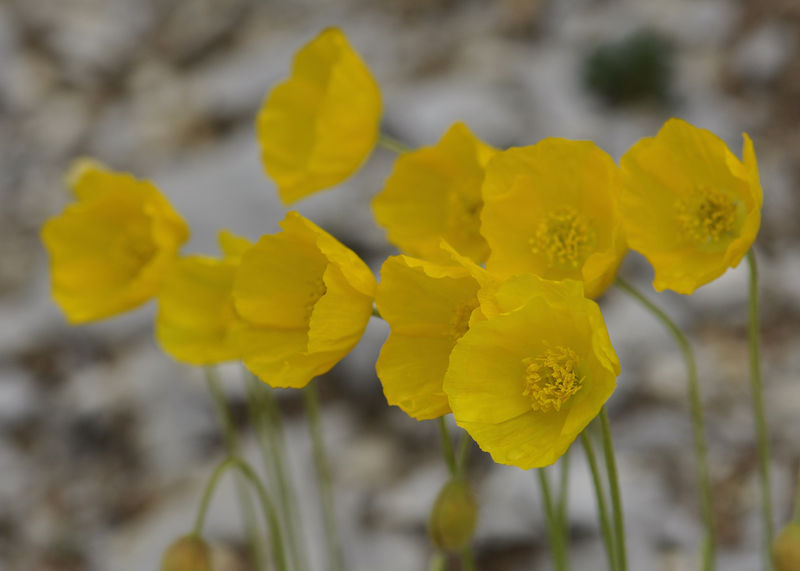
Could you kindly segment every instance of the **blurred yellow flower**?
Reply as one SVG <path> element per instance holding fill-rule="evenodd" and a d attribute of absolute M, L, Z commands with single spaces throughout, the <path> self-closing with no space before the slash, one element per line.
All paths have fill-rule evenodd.
<path fill-rule="evenodd" d="M 377 222 L 387 230 L 389 241 L 408 254 L 425 258 L 429 258 L 439 253 L 439 240 L 444 239 L 457 251 L 478 263 L 483 263 L 488 255 L 488 246 L 480 231 L 480 216 L 483 205 L 481 190 L 486 165 L 496 150 L 477 139 L 464 123 L 455 123 L 436 145 L 405 153 L 398 158 L 382 192 L 373 199 L 372 206 Z"/>
<path fill-rule="evenodd" d="M 481 230 L 491 248 L 486 269 L 505 277 L 530 272 L 551 280 L 571 279 L 584 281 L 586 295 L 593 298 L 598 296 L 610 285 L 627 250 L 618 207 L 619 182 L 618 169 L 611 157 L 591 142 L 549 138 L 529 147 L 513 148 L 499 153 L 488 163 L 483 188 L 484 203 Z"/>
<path fill-rule="evenodd" d="M 67 182 L 77 199 L 59 215 L 48 220 L 41 229 L 41 237 L 50 257 L 52 296 L 72 324 L 90 322 L 130 310 L 154 296 L 175 261 L 180 247 L 188 239 L 189 231 L 185 223 L 151 182 L 139 180 L 128 174 L 115 172 L 91 160 L 81 159 L 74 164 L 67 176 Z"/>
<path fill-rule="evenodd" d="M 443 386 L 456 420 L 496 462 L 528 469 L 552 464 L 562 455 L 577 436 L 597 414 L 614 389 L 620 368 L 597 303 L 584 297 L 581 283 L 569 280 L 554 283 L 529 274 L 515 277 L 500 286 L 496 293 L 496 303 L 501 312 L 487 315 L 488 319 L 474 322 L 453 348 Z"/>
<path fill-rule="evenodd" d="M 319 227 L 295 212 L 289 212 L 281 223 L 283 231 L 276 234 L 264 236 L 244 254 L 234 281 L 233 296 L 235 308 L 248 327 L 237 330 L 236 339 L 247 367 L 262 380 L 273 387 L 302 388 L 314 377 L 328 371 L 355 346 L 361 337 L 371 314 L 376 281 L 366 264 L 353 252 Z"/>
<path fill-rule="evenodd" d="M 442 384 L 451 351 L 457 340 L 467 331 L 473 311 L 479 306 L 478 290 L 487 282 L 483 270 L 468 260 L 449 249 L 451 260 L 449 264 L 425 261 L 405 256 L 390 257 L 383 264 L 376 297 L 376 304 L 381 315 L 391 327 L 391 332 L 381 351 L 376 364 L 376 372 L 382 383 L 387 403 L 398 406 L 409 415 L 419 420 L 435 418 L 451 412 Z M 442 251 L 438 256 L 447 255 L 447 251 Z"/>
<path fill-rule="evenodd" d="M 313 40 L 298 51 L 294 58 L 291 76 L 272 90 L 266 98 L 258 115 L 256 129 L 264 165 L 268 175 L 276 182 L 282 202 L 289 204 L 320 190 L 336 185 L 354 173 L 369 155 L 377 141 L 381 111 L 381 96 L 378 86 L 367 67 L 339 29 L 330 28 L 323 31 Z"/>
<path fill-rule="evenodd" d="M 248 326 L 237 314 L 233 304 L 232 294 L 234 279 L 243 254 L 253 245 L 250 241 L 224 231 L 219 234 L 220 245 L 225 257 L 220 259 L 197 255 L 184 257 L 177 262 L 158 294 L 158 311 L 156 319 L 156 336 L 164 351 L 179 361 L 197 365 L 206 365 L 240 359 L 242 355 L 236 340 L 236 330 Z"/>
<path fill-rule="evenodd" d="M 730 267 L 735 267 L 750 248 L 759 230 L 762 193 L 752 140 L 744 133 L 743 163 L 732 153 L 722 140 L 709 131 L 695 127 L 679 119 L 669 119 L 655 137 L 645 138 L 634 145 L 621 159 L 623 186 L 621 209 L 630 247 L 648 258 L 655 271 L 654 288 L 659 291 L 670 289 L 683 294 L 690 294 L 697 288 L 719 277 Z"/>

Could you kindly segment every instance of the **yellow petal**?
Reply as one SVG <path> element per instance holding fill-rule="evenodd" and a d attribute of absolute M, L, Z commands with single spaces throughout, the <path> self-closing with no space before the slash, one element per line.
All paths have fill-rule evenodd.
<path fill-rule="evenodd" d="M 480 233 L 480 215 L 482 207 L 481 188 L 486 164 L 496 151 L 476 138 L 463 123 L 455 123 L 436 145 L 402 154 L 397 160 L 383 191 L 373 199 L 372 208 L 378 223 L 387 230 L 389 241 L 407 253 L 425 258 L 435 258 L 439 253 L 439 243 L 442 238 L 460 253 L 482 264 L 488 255 L 488 245 Z"/>
<path fill-rule="evenodd" d="M 161 289 L 158 298 L 159 306 L 156 321 L 156 336 L 163 349 L 175 359 L 190 364 L 205 365 L 241 358 L 240 350 L 232 335 L 234 329 L 240 321 L 233 307 L 231 295 L 237 264 L 200 256 L 192 256 L 180 259 Z"/>
<path fill-rule="evenodd" d="M 266 171 L 278 186 L 281 199 L 288 204 L 315 192 L 338 184 L 355 172 L 371 152 L 377 140 L 381 110 L 381 98 L 378 86 L 364 63 L 339 29 L 329 27 L 296 54 L 289 79 L 275 87 L 265 100 L 257 118 L 257 134 Z"/>

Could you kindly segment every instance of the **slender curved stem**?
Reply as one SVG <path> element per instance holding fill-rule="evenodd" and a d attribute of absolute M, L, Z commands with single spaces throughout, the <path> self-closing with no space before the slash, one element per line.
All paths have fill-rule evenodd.
<path fill-rule="evenodd" d="M 700 488 L 701 512 L 705 528 L 705 538 L 703 544 L 703 570 L 708 571 L 715 569 L 715 548 L 716 544 L 712 493 L 705 425 L 695 356 L 688 339 L 678 326 L 657 306 L 624 279 L 618 277 L 616 281 L 617 286 L 640 303 L 667 328 L 674 338 L 682 353 L 687 369 L 687 386 L 689 395 L 693 434 L 693 439 L 698 482 Z"/>
<path fill-rule="evenodd" d="M 410 146 L 394 138 L 383 133 L 380 134 L 377 142 L 379 146 L 396 153 L 401 154 L 413 150 Z"/>
<path fill-rule="evenodd" d="M 457 467 L 455 455 L 452 442 L 444 415 L 438 418 L 438 424 L 442 443 L 443 451 L 446 463 L 451 476 L 455 477 L 457 474 Z"/>
<path fill-rule="evenodd" d="M 300 569 L 307 569 L 308 565 L 305 556 L 305 551 L 301 548 L 302 526 L 299 520 L 299 507 L 296 493 L 290 477 L 284 434 L 280 411 L 271 388 L 263 383 L 247 369 L 243 368 L 245 382 L 247 391 L 249 412 L 252 417 L 264 467 L 271 481 L 277 483 L 277 488 L 280 511 L 287 530 L 288 541 L 292 562 Z"/>
<path fill-rule="evenodd" d="M 600 475 L 591 437 L 585 429 L 581 434 L 581 441 L 588 461 L 596 496 L 599 522 L 608 559 L 609 571 L 615 571 L 617 567 L 616 560 L 614 539 L 610 521 L 606 502 L 605 493 Z"/>
<path fill-rule="evenodd" d="M 749 269 L 749 349 L 751 392 L 757 439 L 757 447 L 763 522 L 763 545 L 766 569 L 772 569 L 771 549 L 773 534 L 772 499 L 769 465 L 769 438 L 766 423 L 760 360 L 759 312 L 758 297 L 758 268 L 752 247 L 747 254 Z"/>
<path fill-rule="evenodd" d="M 241 452 L 241 446 L 239 440 L 239 436 L 216 369 L 212 367 L 205 367 L 207 384 L 216 408 L 223 435 L 224 444 L 228 454 L 232 456 L 239 456 Z M 244 482 L 237 478 L 235 485 L 249 546 L 256 570 L 265 569 L 265 556 L 262 544 L 259 540 L 255 515 L 248 491 Z"/>
<path fill-rule="evenodd" d="M 255 489 L 261 505 L 263 513 L 270 531 L 270 536 L 277 567 L 280 571 L 286 571 L 287 567 L 278 517 L 274 508 L 263 485 L 254 471 L 244 460 L 235 456 L 229 456 L 217 465 L 210 478 L 203 493 L 193 529 L 192 534 L 201 537 L 211 498 L 221 478 L 228 469 L 235 468 L 246 478 Z"/>
<path fill-rule="evenodd" d="M 553 499 L 548 477 L 544 468 L 538 468 L 536 471 L 544 503 L 549 542 L 551 548 L 554 566 L 557 571 L 566 571 L 566 565 L 564 543 Z"/>
<path fill-rule="evenodd" d="M 330 561 L 330 568 L 334 571 L 342 571 L 344 567 L 343 555 L 341 551 L 337 530 L 334 506 L 331 475 L 325 449 L 321 425 L 319 394 L 316 382 L 312 381 L 304 390 L 306 408 L 309 421 L 313 448 L 313 452 L 318 478 L 326 537 Z"/>
<path fill-rule="evenodd" d="M 616 538 L 616 555 L 619 571 L 627 571 L 627 562 L 624 517 L 615 458 L 609 420 L 605 406 L 601 410 L 600 415 L 603 450 L 610 488 L 610 493 L 612 502 L 614 526 Z"/>

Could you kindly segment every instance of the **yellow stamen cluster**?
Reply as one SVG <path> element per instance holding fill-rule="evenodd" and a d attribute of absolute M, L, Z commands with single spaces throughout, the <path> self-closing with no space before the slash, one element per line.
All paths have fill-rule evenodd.
<path fill-rule="evenodd" d="M 732 235 L 736 229 L 737 213 L 737 204 L 729 195 L 719 189 L 708 186 L 698 186 L 696 193 L 692 197 L 679 201 L 676 206 L 678 220 L 689 237 L 697 244 L 707 244 Z"/>
<path fill-rule="evenodd" d="M 526 366 L 524 396 L 530 397 L 532 409 L 536 411 L 559 411 L 564 404 L 576 393 L 580 390 L 584 378 L 577 373 L 578 357 L 573 350 L 559 346 L 548 350 L 541 356 L 533 358 L 525 358 L 522 362 Z"/>
<path fill-rule="evenodd" d="M 535 234 L 529 241 L 533 254 L 543 254 L 547 259 L 547 263 L 552 268 L 575 270 L 581 266 L 591 250 L 594 240 L 594 234 L 588 222 L 574 209 L 567 207 L 548 214 L 540 223 Z"/>

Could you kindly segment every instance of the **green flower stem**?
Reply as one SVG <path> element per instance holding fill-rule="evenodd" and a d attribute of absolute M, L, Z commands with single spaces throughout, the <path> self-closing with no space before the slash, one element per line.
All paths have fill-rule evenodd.
<path fill-rule="evenodd" d="M 536 471 L 544 503 L 548 535 L 554 563 L 555 571 L 565 571 L 567 568 L 565 554 L 564 539 L 561 531 L 555 506 L 553 500 L 549 482 L 545 468 L 539 468 Z"/>
<path fill-rule="evenodd" d="M 462 431 L 462 434 L 459 443 L 458 451 L 456 455 L 456 471 L 460 476 L 464 476 L 465 472 L 472 440 L 470 436 L 466 431 Z"/>
<path fill-rule="evenodd" d="M 586 429 L 581 434 L 581 440 L 587 459 L 589 465 L 596 496 L 599 522 L 608 559 L 609 571 L 617 570 L 614 539 L 608 512 L 605 495 L 606 493 L 601 480 L 596 457 L 590 435 Z"/>
<path fill-rule="evenodd" d="M 202 536 L 202 531 L 212 496 L 221 478 L 228 469 L 236 468 L 240 473 L 256 490 L 269 531 L 277 569 L 281 571 L 287 571 L 287 566 L 281 534 L 281 529 L 277 514 L 269 498 L 266 490 L 253 469 L 243 460 L 236 456 L 230 456 L 217 465 L 210 478 L 203 493 L 192 533 L 196 536 Z"/>
<path fill-rule="evenodd" d="M 673 336 L 681 351 L 687 368 L 687 376 L 693 432 L 694 448 L 698 481 L 700 486 L 701 510 L 706 533 L 703 545 L 703 570 L 708 571 L 715 569 L 715 529 L 713 513 L 713 505 L 705 426 L 695 357 L 688 339 L 676 324 L 659 308 L 629 283 L 618 276 L 615 285 L 639 302 L 665 326 Z"/>
<path fill-rule="evenodd" d="M 319 394 L 316 382 L 312 381 L 304 390 L 305 401 L 312 441 L 314 458 L 318 479 L 330 565 L 331 571 L 342 571 L 344 567 L 343 557 L 338 536 L 334 510 L 331 473 L 326 455 L 321 425 Z"/>
<path fill-rule="evenodd" d="M 625 529 L 621 498 L 611 432 L 607 412 L 605 406 L 600 411 L 602 442 L 605 461 L 609 481 L 613 512 L 613 516 L 616 541 L 616 554 L 619 571 L 627 571 L 627 563 Z"/>
<path fill-rule="evenodd" d="M 475 571 L 476 567 L 474 555 L 472 551 L 471 545 L 468 545 L 462 549 L 461 554 L 462 571 Z"/>
<path fill-rule="evenodd" d="M 277 482 L 279 505 L 283 522 L 285 522 L 292 561 L 298 569 L 307 569 L 308 565 L 299 543 L 302 533 L 302 527 L 299 520 L 299 506 L 295 489 L 291 483 L 285 445 L 285 439 L 280 411 L 271 388 L 267 386 L 244 368 L 250 415 L 253 419 L 257 439 L 261 450 L 264 467 L 272 482 Z"/>
<path fill-rule="evenodd" d="M 380 133 L 378 139 L 377 144 L 382 147 L 390 151 L 400 154 L 413 150 L 410 146 L 394 138 L 383 133 Z"/>
<path fill-rule="evenodd" d="M 563 555 L 566 568 L 569 568 L 569 530 L 567 514 L 569 481 L 568 477 L 569 473 L 569 448 L 560 459 L 560 479 L 559 496 L 556 513 L 556 517 L 558 525 L 558 532 L 562 539 L 563 543 Z"/>
<path fill-rule="evenodd" d="M 771 549 L 773 533 L 772 501 L 769 464 L 769 439 L 766 423 L 760 360 L 759 317 L 758 296 L 758 268 L 752 247 L 747 254 L 749 269 L 749 343 L 750 373 L 752 400 L 756 429 L 763 525 L 763 545 L 766 571 L 772 568 Z"/>
<path fill-rule="evenodd" d="M 793 517 L 793 521 L 800 524 L 800 473 L 798 473 L 797 482 L 797 488 L 795 496 L 795 508 Z"/>
<path fill-rule="evenodd" d="M 444 415 L 438 418 L 438 422 L 444 455 L 447 466 L 451 476 L 454 477 L 457 475 L 457 465 L 453 446 Z"/>
<path fill-rule="evenodd" d="M 206 366 L 205 370 L 207 383 L 218 415 L 223 435 L 223 440 L 229 456 L 241 456 L 241 447 L 237 430 L 217 373 L 216 368 Z M 256 529 L 256 518 L 246 485 L 241 479 L 237 478 L 235 485 L 244 523 L 246 535 L 256 570 L 264 569 L 266 557 Z"/>

